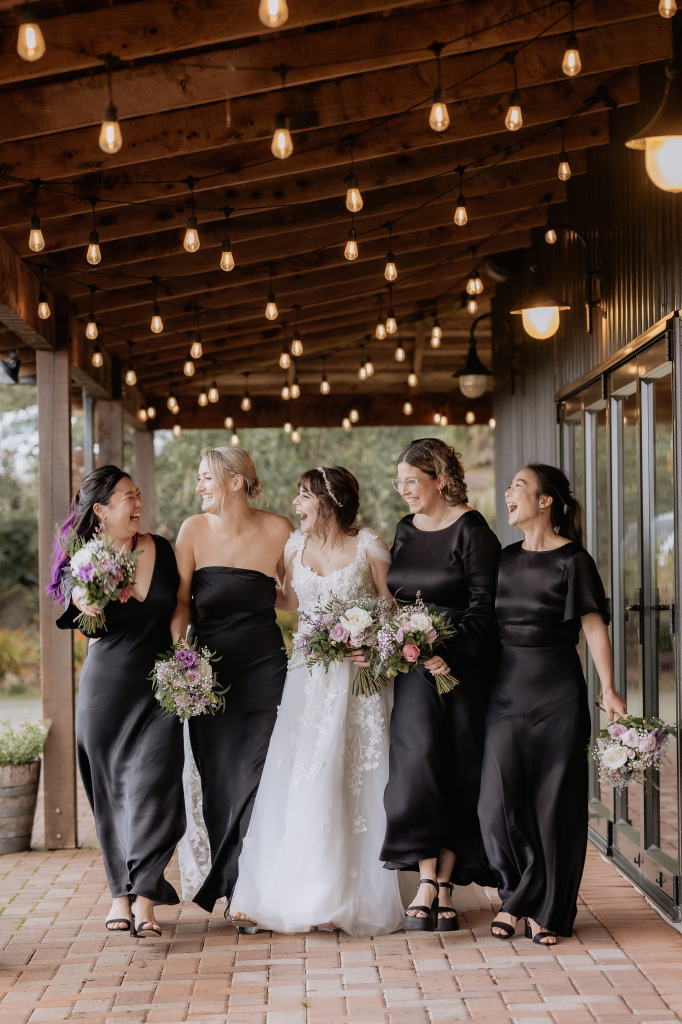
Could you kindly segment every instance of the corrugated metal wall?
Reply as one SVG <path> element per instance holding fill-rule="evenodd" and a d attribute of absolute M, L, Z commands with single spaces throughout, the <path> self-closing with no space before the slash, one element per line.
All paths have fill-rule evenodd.
<path fill-rule="evenodd" d="M 567 203 L 552 207 L 552 220 L 576 225 L 590 239 L 593 267 L 601 268 L 604 320 L 595 309 L 593 335 L 585 334 L 585 254 L 580 240 L 562 231 L 554 247 L 544 243 L 544 231 L 537 232 L 538 253 L 548 287 L 571 304 L 554 339 L 536 342 L 523 334 L 519 316 L 510 317 L 516 332 L 517 360 L 524 377 L 517 380 L 515 396 L 510 393 L 510 343 L 505 331 L 495 327 L 495 388 L 497 512 L 498 533 L 503 544 L 519 539 L 519 533 L 507 527 L 504 488 L 517 469 L 533 459 L 559 464 L 554 391 L 580 378 L 665 315 L 680 306 L 682 299 L 682 196 L 665 193 L 655 187 L 645 175 L 643 153 L 627 150 L 623 142 L 646 122 L 658 106 L 664 86 L 664 65 L 646 65 L 640 70 L 640 104 L 611 112 L 610 145 L 587 150 L 587 173 L 569 181 Z M 498 287 L 493 309 L 504 316 L 528 290 L 532 253 L 528 252 L 525 273 Z"/>

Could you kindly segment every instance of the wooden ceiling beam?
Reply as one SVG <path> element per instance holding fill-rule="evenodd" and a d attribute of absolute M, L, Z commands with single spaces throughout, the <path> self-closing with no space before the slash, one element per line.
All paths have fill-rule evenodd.
<path fill-rule="evenodd" d="M 40 287 L 40 280 L 35 271 L 22 261 L 4 240 L 0 239 L 0 322 L 26 345 L 34 349 L 55 349 L 58 344 L 55 315 L 44 321 L 38 317 L 38 310 Z M 45 288 L 54 313 L 56 306 L 54 299 Z"/>

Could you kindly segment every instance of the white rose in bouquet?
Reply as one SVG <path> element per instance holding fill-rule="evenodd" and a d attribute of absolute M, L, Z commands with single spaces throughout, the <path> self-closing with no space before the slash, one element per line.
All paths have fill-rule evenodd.
<path fill-rule="evenodd" d="M 339 619 L 344 628 L 348 629 L 350 634 L 355 637 L 359 636 L 367 629 L 372 626 L 372 617 L 370 613 L 364 609 L 357 607 L 352 607 L 345 612 Z"/>
<path fill-rule="evenodd" d="M 86 544 L 71 556 L 71 570 L 73 575 L 76 576 L 78 569 L 92 561 L 92 547 L 90 544 Z"/>
<path fill-rule="evenodd" d="M 431 617 L 425 613 L 413 613 L 410 617 L 409 623 L 410 623 L 413 629 L 427 633 L 432 629 L 433 625 Z"/>
<path fill-rule="evenodd" d="M 607 748 L 603 753 L 601 759 L 604 766 L 611 770 L 617 769 L 623 766 L 626 762 L 628 758 L 626 749 L 621 746 L 614 745 Z"/>

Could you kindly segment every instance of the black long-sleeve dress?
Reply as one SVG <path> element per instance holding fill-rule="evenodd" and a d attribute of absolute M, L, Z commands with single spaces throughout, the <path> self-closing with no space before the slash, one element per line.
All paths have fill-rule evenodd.
<path fill-rule="evenodd" d="M 98 642 L 90 646 L 81 672 L 76 710 L 77 757 L 82 780 L 94 816 L 111 896 L 139 895 L 163 904 L 178 904 L 179 897 L 163 873 L 186 828 L 182 779 L 184 757 L 182 727 L 176 715 L 165 719 L 149 678 L 156 658 L 172 647 L 170 621 L 175 608 L 179 580 L 174 553 L 167 539 L 150 534 L 156 550 L 153 574 L 145 601 L 130 598 L 127 603 L 111 602 L 105 608 L 106 627 L 97 631 Z M 74 628 L 81 611 L 71 603 L 56 623 L 62 629 Z"/>
<path fill-rule="evenodd" d="M 441 652 L 460 684 L 447 694 L 439 696 L 433 676 L 421 666 L 396 677 L 390 732 L 389 780 L 384 799 L 388 825 L 381 857 L 388 869 L 417 870 L 417 861 L 437 856 L 442 847 L 457 854 L 452 881 L 462 885 L 475 881 L 487 885 L 494 881 L 484 853 L 477 814 L 486 706 L 497 658 L 497 642 L 494 621 L 494 595 L 500 544 L 480 513 L 472 509 L 444 529 L 431 532 L 417 530 L 410 513 L 398 525 L 392 551 L 393 561 L 387 575 L 387 587 L 400 600 L 413 602 L 419 590 L 426 605 L 435 604 L 438 611 L 449 615 L 459 631 Z"/>
<path fill-rule="evenodd" d="M 514 916 L 526 916 L 561 936 L 570 936 L 576 913 L 576 902 L 585 859 L 588 819 L 588 768 L 586 748 L 591 731 L 585 682 L 577 650 L 582 616 L 595 611 L 608 621 L 603 585 L 591 555 L 574 543 L 539 552 L 523 550 L 521 541 L 504 549 L 500 563 L 496 606 L 501 640 L 501 658 L 488 712 L 479 812 L 486 852 L 497 876 L 503 911 Z"/>
<path fill-rule="evenodd" d="M 276 585 L 274 579 L 258 571 L 220 566 L 196 569 L 192 583 L 193 617 L 191 636 L 198 636 L 201 645 L 217 653 L 222 659 L 215 664 L 219 685 L 227 688 L 225 712 L 214 715 L 190 718 L 189 727 L 192 750 L 202 782 L 202 807 L 211 853 L 212 869 L 193 901 L 210 912 L 218 898 L 231 896 L 238 877 L 238 860 L 251 815 L 286 678 L 287 664 L 282 635 L 275 614 Z"/>

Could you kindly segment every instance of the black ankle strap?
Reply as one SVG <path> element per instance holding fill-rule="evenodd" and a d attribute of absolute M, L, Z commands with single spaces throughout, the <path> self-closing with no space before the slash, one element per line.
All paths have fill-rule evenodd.
<path fill-rule="evenodd" d="M 428 878 L 420 878 L 418 887 L 419 889 L 419 885 L 424 884 L 431 884 L 438 888 L 438 883 Z"/>
<path fill-rule="evenodd" d="M 454 888 L 454 883 L 448 882 L 438 882 L 438 887 L 445 887 L 449 889 L 451 895 Z"/>

